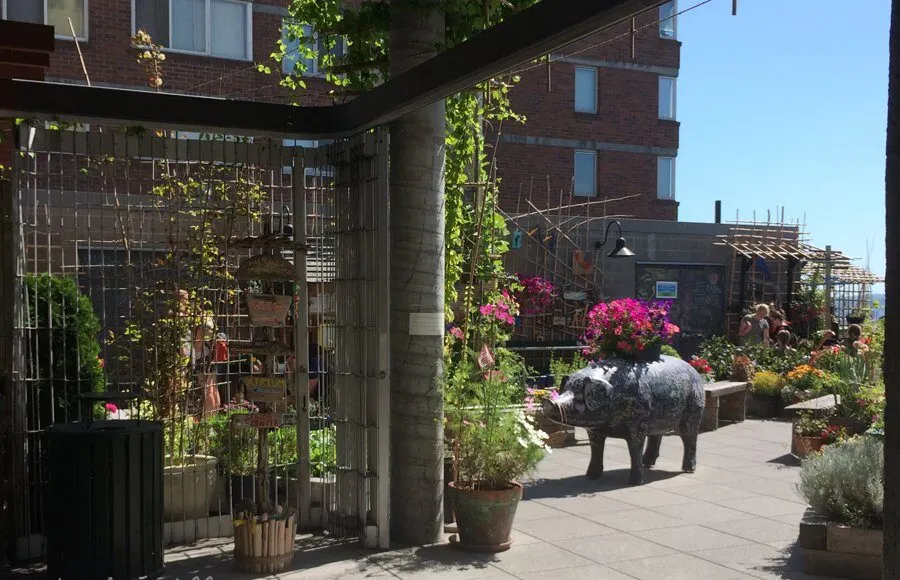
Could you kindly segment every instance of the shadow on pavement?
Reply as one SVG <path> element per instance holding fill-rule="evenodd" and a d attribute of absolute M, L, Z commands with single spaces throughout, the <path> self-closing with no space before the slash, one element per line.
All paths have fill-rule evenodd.
<path fill-rule="evenodd" d="M 628 482 L 630 470 L 626 468 L 607 470 L 600 478 L 592 480 L 583 475 L 572 476 L 556 479 L 539 479 L 525 485 L 525 498 L 530 499 L 572 497 L 623 488 L 632 487 Z M 679 471 L 675 472 L 653 469 L 644 469 L 644 485 L 657 481 L 666 480 L 683 474 Z"/>

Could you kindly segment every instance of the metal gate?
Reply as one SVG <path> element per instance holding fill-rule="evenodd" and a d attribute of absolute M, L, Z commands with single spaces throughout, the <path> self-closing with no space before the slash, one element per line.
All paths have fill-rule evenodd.
<path fill-rule="evenodd" d="M 21 127 L 13 176 L 18 294 L 14 315 L 20 347 L 11 375 L 15 377 L 10 415 L 11 501 L 17 558 L 41 555 L 47 470 L 43 449 L 44 431 L 51 423 L 79 419 L 78 395 L 91 391 L 138 392 L 148 400 L 140 405 L 100 405 L 89 411 L 97 417 L 152 416 L 166 420 L 167 451 L 187 457 L 214 457 L 198 501 L 195 491 L 171 491 L 173 503 L 182 506 L 167 517 L 165 542 L 171 544 L 231 534 L 231 510 L 239 497 L 247 498 L 253 463 L 263 453 L 260 438 L 266 437 L 269 461 L 264 471 L 272 502 L 297 509 L 303 527 L 366 540 L 369 546 L 387 547 L 389 439 L 387 142 L 382 129 L 330 144 L 87 125 L 61 128 L 50 123 Z M 260 373 L 283 378 L 293 387 L 279 412 L 295 418 L 279 429 L 266 432 L 236 427 L 231 415 L 246 413 L 242 378 Z M 257 288 L 234 279 L 241 261 L 263 252 L 294 262 L 297 282 Z M 286 322 L 262 334 L 249 321 L 246 300 L 261 291 L 296 299 Z M 188 516 L 191 500 L 200 512 Z"/>

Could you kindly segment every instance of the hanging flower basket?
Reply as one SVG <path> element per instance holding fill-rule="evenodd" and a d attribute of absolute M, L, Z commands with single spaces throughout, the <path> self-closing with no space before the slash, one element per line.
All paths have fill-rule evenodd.
<path fill-rule="evenodd" d="M 279 295 L 249 294 L 247 300 L 251 324 L 255 326 L 280 326 L 284 325 L 287 315 L 293 300 L 292 296 Z"/>

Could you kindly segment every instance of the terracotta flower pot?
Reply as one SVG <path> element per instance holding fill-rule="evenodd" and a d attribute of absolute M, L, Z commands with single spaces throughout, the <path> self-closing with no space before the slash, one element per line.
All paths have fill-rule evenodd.
<path fill-rule="evenodd" d="M 454 512 L 458 531 L 458 540 L 454 543 L 464 550 L 484 552 L 499 552 L 507 550 L 511 546 L 510 536 L 517 507 L 523 493 L 523 485 L 514 482 L 509 483 L 507 489 L 497 490 L 475 490 L 459 487 L 456 482 L 451 482 L 449 486 L 453 491 Z"/>
<path fill-rule="evenodd" d="M 793 436 L 795 455 L 800 458 L 804 458 L 811 454 L 811 453 L 820 451 L 825 441 L 820 437 L 811 437 L 796 435 Z"/>

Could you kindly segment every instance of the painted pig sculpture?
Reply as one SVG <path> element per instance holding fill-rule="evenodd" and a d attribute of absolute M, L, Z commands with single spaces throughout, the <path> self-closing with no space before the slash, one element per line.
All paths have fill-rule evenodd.
<path fill-rule="evenodd" d="M 690 364 L 676 357 L 662 356 L 657 361 L 629 361 L 618 358 L 607 359 L 582 369 L 563 379 L 560 395 L 556 401 L 544 401 L 543 413 L 554 422 L 587 429 L 591 446 L 591 458 L 586 477 L 597 478 L 602 476 L 604 447 L 607 436 L 627 440 L 631 461 L 630 482 L 634 486 L 643 483 L 642 467 L 653 467 L 659 455 L 662 435 L 672 432 L 679 434 L 684 446 L 682 469 L 686 472 L 694 472 L 696 465 L 696 444 L 705 402 L 704 380 Z M 645 439 L 647 445 L 642 457 Z"/>

